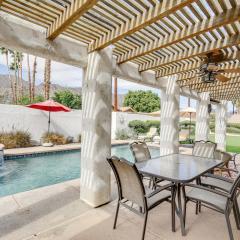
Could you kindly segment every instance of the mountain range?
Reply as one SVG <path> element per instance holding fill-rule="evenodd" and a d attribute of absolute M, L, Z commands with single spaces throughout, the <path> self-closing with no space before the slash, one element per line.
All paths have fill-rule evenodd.
<path fill-rule="evenodd" d="M 0 73 L 0 103 L 11 103 L 11 94 L 12 94 L 11 90 L 11 86 L 8 75 L 1 75 Z M 58 91 L 69 90 L 74 93 L 81 94 L 82 90 L 82 88 L 80 87 L 66 87 L 56 84 L 51 84 L 51 87 L 50 96 L 54 96 L 54 92 Z M 35 92 L 36 90 L 36 95 L 44 95 L 44 84 L 42 83 L 38 85 L 36 85 Z M 123 104 L 124 99 L 124 95 L 118 95 L 118 104 L 120 108 Z M 23 85 L 24 91 L 27 95 L 28 93 L 28 81 L 27 81 L 23 79 Z M 13 74 L 11 77 L 14 78 Z"/>

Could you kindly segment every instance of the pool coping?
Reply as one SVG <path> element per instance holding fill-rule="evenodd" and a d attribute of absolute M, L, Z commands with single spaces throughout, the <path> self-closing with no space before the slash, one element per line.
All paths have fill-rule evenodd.
<path fill-rule="evenodd" d="M 76 144 L 58 145 L 56 145 L 52 147 L 48 147 L 38 146 L 26 148 L 12 149 L 8 149 L 4 150 L 4 158 L 5 160 L 12 159 L 27 157 L 45 155 L 52 154 L 62 152 L 67 152 L 75 150 L 80 150 L 81 148 L 81 144 L 77 143 Z M 129 144 L 130 141 L 122 140 L 115 140 L 113 141 L 112 141 L 111 145 L 114 146 Z"/>

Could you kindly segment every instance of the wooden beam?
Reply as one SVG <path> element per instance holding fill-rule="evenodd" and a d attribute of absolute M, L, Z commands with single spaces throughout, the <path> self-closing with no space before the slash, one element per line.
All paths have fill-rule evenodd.
<path fill-rule="evenodd" d="M 73 0 L 69 6 L 70 7 L 65 8 L 61 15 L 58 16 L 48 29 L 47 35 L 47 39 L 52 40 L 53 40 L 65 30 L 85 13 L 96 4 L 98 0 Z"/>
<path fill-rule="evenodd" d="M 137 31 L 148 26 L 153 23 L 159 20 L 180 9 L 196 1 L 197 0 L 163 0 L 156 2 L 156 3 L 155 7 L 152 7 L 147 10 L 142 14 L 135 17 L 121 25 L 112 31 L 106 33 L 99 39 L 90 44 L 89 49 L 90 53 L 92 51 L 99 50 L 108 46 L 109 45 L 113 44 L 122 39 L 128 35 L 132 34 Z"/>
<path fill-rule="evenodd" d="M 163 58 L 157 58 L 153 61 L 150 62 L 150 61 L 143 64 L 139 66 L 139 71 L 144 71 L 161 67 L 180 61 L 190 58 L 200 56 L 216 50 L 224 49 L 232 46 L 240 44 L 240 34 L 236 34 L 229 37 L 219 39 L 197 47 L 193 47 L 185 50 L 181 53 L 177 54 L 172 54 L 167 57 Z"/>
<path fill-rule="evenodd" d="M 240 20 L 240 7 L 230 9 L 218 15 L 204 21 L 200 21 L 194 25 L 191 25 L 179 31 L 174 32 L 166 37 L 160 38 L 150 42 L 146 42 L 144 48 L 139 47 L 138 49 L 134 49 L 122 55 L 118 61 L 118 63 L 121 63 L 135 59 L 135 58 L 143 56 L 150 53 L 161 49 L 177 43 L 184 40 L 189 39 L 201 34 L 212 30 L 219 27 L 229 24 L 238 20 Z"/>

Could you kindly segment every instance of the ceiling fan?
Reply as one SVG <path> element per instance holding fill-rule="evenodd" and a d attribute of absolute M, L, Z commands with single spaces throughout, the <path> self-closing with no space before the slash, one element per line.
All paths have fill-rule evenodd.
<path fill-rule="evenodd" d="M 225 57 L 222 51 L 218 50 L 216 51 L 214 51 L 201 56 L 199 57 L 202 59 L 202 63 L 201 65 L 198 73 L 204 83 L 213 83 L 217 80 L 221 82 L 226 82 L 230 80 L 231 79 L 227 77 L 222 74 L 223 73 L 240 73 L 240 69 L 220 69 L 219 64 L 217 63 L 224 61 L 225 59 Z"/>

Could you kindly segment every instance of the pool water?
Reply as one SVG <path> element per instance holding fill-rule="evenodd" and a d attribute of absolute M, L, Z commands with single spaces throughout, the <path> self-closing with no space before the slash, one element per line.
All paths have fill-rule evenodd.
<path fill-rule="evenodd" d="M 26 157 L 22 158 L 12 159 L 6 160 L 4 164 L 0 169 L 0 196 L 4 196 L 20 192 L 31 190 L 36 188 L 50 185 L 81 177 L 80 176 L 80 162 L 81 154 L 80 150 L 72 150 L 74 151 L 61 152 L 44 155 L 39 155 Z M 115 155 L 119 157 L 123 157 L 130 161 L 133 161 L 133 157 L 128 145 L 123 145 L 119 146 L 112 146 L 112 155 Z M 159 156 L 159 148 L 150 148 L 150 150 L 152 157 Z"/>

